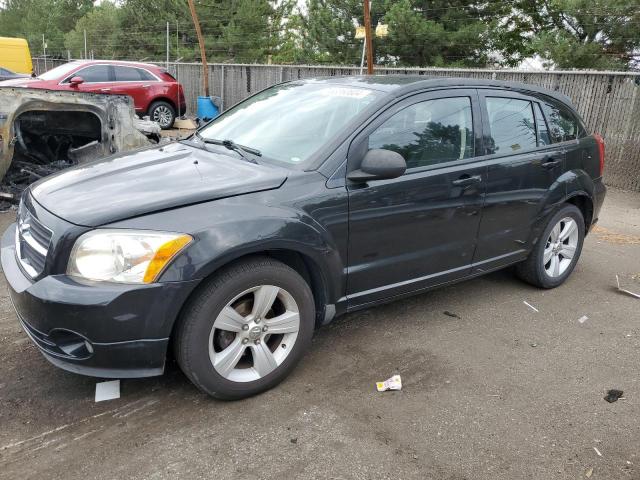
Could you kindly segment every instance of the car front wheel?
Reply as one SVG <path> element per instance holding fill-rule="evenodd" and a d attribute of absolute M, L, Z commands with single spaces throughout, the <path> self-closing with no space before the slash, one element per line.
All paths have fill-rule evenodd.
<path fill-rule="evenodd" d="M 585 225 L 584 218 L 580 210 L 575 205 L 564 205 L 549 221 L 543 233 L 527 259 L 517 266 L 517 272 L 519 277 L 529 283 L 542 288 L 553 288 L 562 284 L 569 276 L 573 270 L 579 258 L 582 249 L 585 233 Z"/>
<path fill-rule="evenodd" d="M 163 101 L 156 101 L 150 106 L 149 111 L 149 116 L 152 121 L 156 122 L 160 125 L 161 129 L 168 129 L 172 127 L 176 117 L 176 113 L 174 107 L 167 102 Z"/>
<path fill-rule="evenodd" d="M 260 393 L 280 383 L 294 368 L 310 344 L 314 328 L 315 310 L 313 296 L 307 283 L 295 270 L 269 257 L 260 257 L 238 263 L 222 271 L 206 283 L 187 306 L 178 326 L 175 342 L 177 361 L 184 372 L 197 387 L 212 396 L 223 399 L 239 399 Z"/>

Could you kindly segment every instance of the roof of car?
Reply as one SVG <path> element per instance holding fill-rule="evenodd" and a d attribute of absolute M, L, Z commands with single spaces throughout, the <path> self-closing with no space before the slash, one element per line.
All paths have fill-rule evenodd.
<path fill-rule="evenodd" d="M 113 65 L 132 66 L 151 68 L 161 68 L 156 65 L 148 63 L 130 61 L 110 60 L 74 60 L 72 63 L 79 65 L 105 64 Z"/>
<path fill-rule="evenodd" d="M 570 98 L 563 94 L 558 92 L 532 85 L 516 82 L 486 79 L 416 75 L 381 75 L 359 76 L 345 76 L 325 77 L 301 80 L 303 82 L 314 82 L 367 88 L 387 92 L 396 96 L 401 96 L 414 91 L 437 88 L 458 87 L 466 87 L 473 88 L 477 87 L 490 88 L 496 88 L 520 92 L 543 94 L 554 98 L 568 105 L 572 105 Z"/>

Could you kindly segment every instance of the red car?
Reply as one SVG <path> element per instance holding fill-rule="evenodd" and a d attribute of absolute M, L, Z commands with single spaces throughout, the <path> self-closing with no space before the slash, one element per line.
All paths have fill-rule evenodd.
<path fill-rule="evenodd" d="M 171 128 L 177 115 L 185 114 L 186 104 L 183 89 L 176 79 L 163 68 L 151 64 L 131 62 L 91 60 L 93 61 L 75 61 L 64 64 L 46 72 L 35 78 L 22 78 L 0 82 L 1 86 L 10 86 L 96 93 L 128 95 L 133 98 L 136 113 L 141 116 L 147 115 L 164 129 Z"/>

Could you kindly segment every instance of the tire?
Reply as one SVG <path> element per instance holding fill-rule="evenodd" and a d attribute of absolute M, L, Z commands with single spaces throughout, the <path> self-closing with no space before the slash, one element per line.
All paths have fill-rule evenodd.
<path fill-rule="evenodd" d="M 580 256 L 585 234 L 585 225 L 584 218 L 581 212 L 576 206 L 567 204 L 551 217 L 539 240 L 526 260 L 516 266 L 516 274 L 523 280 L 537 287 L 549 289 L 561 285 L 571 274 Z M 574 231 L 569 227 L 571 219 L 574 223 Z M 569 260 L 568 255 L 572 253 L 573 248 L 573 254 Z M 561 230 L 554 230 L 557 226 Z M 561 238 L 566 234 L 568 238 Z M 554 246 L 554 236 L 556 237 Z"/>
<path fill-rule="evenodd" d="M 233 264 L 222 270 L 204 284 L 190 301 L 181 315 L 174 340 L 176 359 L 185 375 L 202 391 L 218 399 L 231 400 L 244 398 L 266 391 L 281 382 L 293 369 L 310 346 L 315 324 L 315 306 L 312 293 L 307 283 L 294 269 L 268 257 L 256 257 Z M 296 309 L 298 313 L 297 328 L 295 323 Z"/>
<path fill-rule="evenodd" d="M 151 120 L 157 122 L 163 130 L 169 129 L 172 127 L 176 117 L 176 110 L 171 104 L 165 101 L 157 101 L 152 103 L 149 109 L 149 116 Z"/>

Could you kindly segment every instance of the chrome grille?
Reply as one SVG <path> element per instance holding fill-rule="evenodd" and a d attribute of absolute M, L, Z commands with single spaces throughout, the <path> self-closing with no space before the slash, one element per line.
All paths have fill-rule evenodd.
<path fill-rule="evenodd" d="M 34 278 L 41 274 L 44 270 L 47 255 L 52 235 L 52 231 L 45 226 L 32 214 L 24 203 L 21 203 L 19 209 L 16 230 L 16 254 L 21 265 L 27 274 Z"/>

